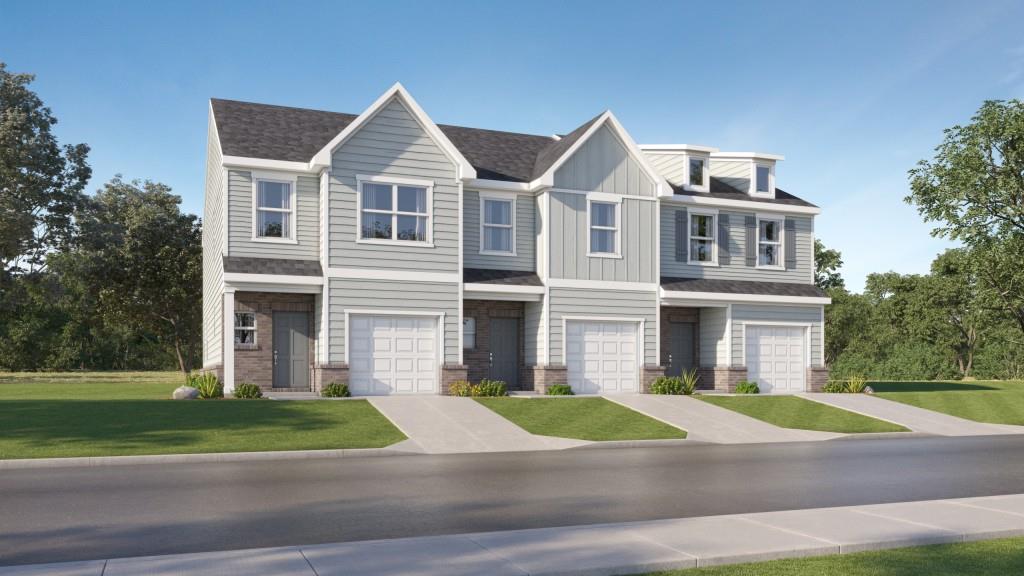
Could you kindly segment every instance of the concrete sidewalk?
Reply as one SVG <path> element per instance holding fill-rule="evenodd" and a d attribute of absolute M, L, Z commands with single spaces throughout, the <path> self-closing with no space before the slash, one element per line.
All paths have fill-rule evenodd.
<path fill-rule="evenodd" d="M 983 423 L 965 419 L 866 394 L 818 393 L 804 393 L 798 395 L 807 399 L 856 413 L 902 425 L 915 432 L 946 436 L 966 436 L 1016 434 L 1024 433 L 1024 427 L 1018 426 Z"/>
<path fill-rule="evenodd" d="M 426 395 L 416 396 L 395 396 L 368 397 L 370 403 L 401 430 L 410 440 L 394 447 L 407 450 L 414 449 L 410 444 L 429 454 L 548 450 L 569 448 L 589 444 L 585 441 L 536 435 L 528 432 L 470 398 Z"/>
<path fill-rule="evenodd" d="M 686 396 L 643 394 L 606 395 L 610 400 L 653 418 L 686 430 L 690 440 L 727 444 L 793 442 L 819 440 L 827 440 L 844 436 L 844 434 L 782 428 L 709 403 Z"/>
<path fill-rule="evenodd" d="M 1001 496 L 775 512 L 682 519 L 357 542 L 337 544 L 204 553 L 0 568 L 0 576 L 117 576 L 143 574 L 159 576 L 251 575 L 354 576 L 447 575 L 609 575 L 830 554 L 839 554 L 898 547 L 977 540 L 1024 535 L 1024 495 Z"/>

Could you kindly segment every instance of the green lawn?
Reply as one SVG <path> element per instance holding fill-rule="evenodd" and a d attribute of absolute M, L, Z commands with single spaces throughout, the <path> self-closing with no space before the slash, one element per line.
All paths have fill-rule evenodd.
<path fill-rule="evenodd" d="M 1024 574 L 1024 538 L 1007 539 L 906 548 L 882 551 L 799 559 L 790 559 L 737 565 L 652 573 L 647 576 L 1004 576 Z"/>
<path fill-rule="evenodd" d="M 879 397 L 980 422 L 1003 424 L 1024 425 L 1024 381 L 980 381 L 958 382 L 933 381 L 933 382 L 870 382 Z"/>
<path fill-rule="evenodd" d="M 603 398 L 477 398 L 477 401 L 533 434 L 596 441 L 627 440 L 678 439 L 687 437 L 685 431 L 653 419 Z"/>
<path fill-rule="evenodd" d="M 699 399 L 781 427 L 787 428 L 844 433 L 907 432 L 904 427 L 794 396 L 744 395 L 731 396 L 711 395 L 697 395 Z"/>
<path fill-rule="evenodd" d="M 365 400 L 337 401 L 209 400 L 169 401 L 170 392 L 181 383 L 177 373 L 149 373 L 142 377 L 117 373 L 0 375 L 0 459 L 58 457 L 231 452 L 383 447 L 405 439 L 403 434 Z"/>

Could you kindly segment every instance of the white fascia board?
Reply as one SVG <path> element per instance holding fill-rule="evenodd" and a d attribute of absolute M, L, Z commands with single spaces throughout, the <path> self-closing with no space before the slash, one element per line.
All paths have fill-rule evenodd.
<path fill-rule="evenodd" d="M 832 303 L 830 297 L 809 297 L 772 295 L 738 294 L 710 292 L 673 291 L 662 288 L 658 291 L 661 298 L 666 300 L 681 301 L 732 303 L 790 304 L 811 305 L 824 305 Z"/>
<path fill-rule="evenodd" d="M 457 273 L 425 272 L 406 270 L 397 270 L 357 268 L 327 267 L 324 275 L 329 278 L 407 282 L 456 283 L 461 282 L 461 276 Z"/>
<path fill-rule="evenodd" d="M 548 278 L 546 285 L 552 288 L 567 288 L 624 291 L 643 292 L 650 292 L 658 289 L 658 285 L 653 283 L 615 281 L 587 280 L 554 278 Z"/>
<path fill-rule="evenodd" d="M 472 178 L 468 178 L 464 180 L 464 188 L 476 190 L 501 191 L 514 192 L 533 192 L 529 183 L 500 181 L 495 180 Z"/>
<path fill-rule="evenodd" d="M 716 151 L 711 153 L 711 157 L 714 159 L 726 159 L 749 160 L 757 159 L 761 160 L 780 161 L 784 161 L 786 156 L 775 154 L 756 152 L 724 152 Z"/>
<path fill-rule="evenodd" d="M 287 284 L 311 286 L 322 286 L 324 282 L 323 277 L 317 276 L 286 275 L 272 274 L 257 274 L 245 273 L 225 272 L 223 276 L 223 280 L 226 284 L 249 283 L 276 284 Z"/>
<path fill-rule="evenodd" d="M 464 286 L 466 292 L 485 292 L 515 294 L 526 294 L 543 295 L 545 290 L 543 286 L 505 285 L 481 283 L 466 283 Z"/>
<path fill-rule="evenodd" d="M 334 151 L 368 122 L 393 99 L 398 98 L 406 106 L 428 134 L 442 149 L 452 162 L 456 165 L 459 179 L 476 178 L 476 171 L 469 162 L 430 118 L 400 82 L 396 82 L 360 115 L 313 156 L 309 164 L 309 168 L 323 168 L 331 165 L 331 157 Z"/>
<path fill-rule="evenodd" d="M 298 172 L 312 174 L 317 174 L 320 170 L 312 169 L 306 162 L 297 162 L 267 159 L 254 158 L 235 156 L 222 156 L 222 166 L 230 168 L 239 168 L 249 170 L 262 170 Z"/>
<path fill-rule="evenodd" d="M 666 152 L 695 152 L 707 154 L 711 154 L 720 151 L 715 147 L 687 144 L 645 144 L 638 146 L 640 150 L 655 152 L 661 151 Z"/>
<path fill-rule="evenodd" d="M 723 208 L 734 208 L 755 211 L 770 212 L 784 214 L 817 215 L 821 213 L 821 209 L 817 207 L 792 205 L 742 200 L 723 199 L 710 196 L 669 195 L 661 197 L 662 201 L 670 203 L 699 205 Z"/>

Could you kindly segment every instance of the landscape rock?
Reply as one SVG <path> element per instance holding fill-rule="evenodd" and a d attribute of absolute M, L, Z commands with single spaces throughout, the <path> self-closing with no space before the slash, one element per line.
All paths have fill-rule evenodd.
<path fill-rule="evenodd" d="M 195 399 L 199 397 L 199 392 L 196 388 L 188 386 L 181 386 L 173 391 L 172 398 L 176 400 Z"/>
<path fill-rule="evenodd" d="M 866 394 L 874 394 L 874 391 L 872 387 L 868 386 L 866 386 L 863 391 Z"/>

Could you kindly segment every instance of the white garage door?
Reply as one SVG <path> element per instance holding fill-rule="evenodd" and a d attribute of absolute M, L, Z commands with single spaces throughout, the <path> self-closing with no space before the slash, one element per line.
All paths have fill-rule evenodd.
<path fill-rule="evenodd" d="M 610 394 L 639 391 L 637 322 L 581 321 L 566 321 L 566 361 L 568 372 L 568 383 L 576 394 Z"/>
<path fill-rule="evenodd" d="M 355 395 L 375 395 L 437 393 L 438 365 L 437 319 L 433 317 L 400 316 L 353 315 L 349 318 L 349 364 L 351 393 Z"/>
<path fill-rule="evenodd" d="M 748 380 L 756 381 L 762 393 L 790 393 L 801 392 L 805 390 L 806 361 L 805 356 L 805 327 L 757 326 L 748 325 L 746 329 L 746 363 L 748 370 Z"/>

